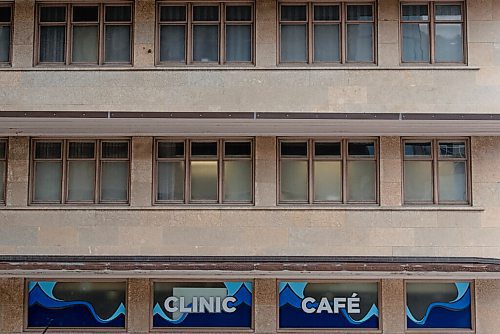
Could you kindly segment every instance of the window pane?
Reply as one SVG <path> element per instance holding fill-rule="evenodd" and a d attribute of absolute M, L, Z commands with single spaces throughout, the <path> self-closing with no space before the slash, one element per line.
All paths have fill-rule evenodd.
<path fill-rule="evenodd" d="M 350 21 L 368 21 L 373 20 L 373 7 L 370 5 L 348 5 L 347 8 L 347 19 Z"/>
<path fill-rule="evenodd" d="M 247 62 L 251 61 L 251 39 L 252 41 L 251 25 L 226 25 L 226 61 L 242 61 Z"/>
<path fill-rule="evenodd" d="M 101 179 L 101 200 L 106 201 L 127 201 L 128 197 L 127 194 L 128 190 L 129 168 L 128 161 L 116 161 L 110 162 L 106 161 L 102 162 Z"/>
<path fill-rule="evenodd" d="M 466 156 L 465 143 L 450 143 L 440 142 L 439 145 L 439 157 L 454 158 L 465 158 Z"/>
<path fill-rule="evenodd" d="M 282 4 L 281 9 L 281 20 L 286 21 L 305 21 L 307 18 L 307 13 L 306 6 L 302 5 L 289 5 L 283 6 Z"/>
<path fill-rule="evenodd" d="M 243 201 L 250 202 L 252 199 L 252 162 L 248 160 L 241 161 L 224 161 L 224 175 L 223 179 L 224 193 L 224 201 Z"/>
<path fill-rule="evenodd" d="M 318 6 L 314 6 L 314 20 L 322 20 L 335 21 L 339 20 L 340 16 L 339 14 L 340 12 L 339 6 L 335 5 L 320 5 Z"/>
<path fill-rule="evenodd" d="M 281 27 L 281 44 L 280 42 L 281 60 L 283 62 L 305 62 L 307 58 L 306 41 L 306 25 L 290 25 L 282 24 Z"/>
<path fill-rule="evenodd" d="M 329 62 L 336 62 L 340 60 L 339 33 L 339 24 L 334 24 L 332 25 L 314 25 L 314 61 L 316 62 L 320 61 Z"/>
<path fill-rule="evenodd" d="M 34 145 L 36 145 L 35 152 L 35 158 L 38 159 L 61 159 L 62 155 L 61 154 L 62 144 L 59 142 L 38 142 Z"/>
<path fill-rule="evenodd" d="M 193 61 L 208 62 L 212 61 L 214 62 L 218 61 L 218 39 L 219 29 L 217 25 L 195 25 L 193 28 Z"/>
<path fill-rule="evenodd" d="M 429 62 L 429 24 L 413 24 L 407 23 L 402 25 L 402 43 L 403 41 L 402 60 L 405 62 Z"/>
<path fill-rule="evenodd" d="M 404 198 L 406 202 L 433 202 L 432 161 L 404 161 Z"/>
<path fill-rule="evenodd" d="M 440 161 L 438 164 L 439 192 L 439 201 L 459 201 L 464 202 L 467 200 L 466 171 L 466 163 L 463 161 Z"/>
<path fill-rule="evenodd" d="M 316 142 L 315 145 L 315 153 L 314 151 L 315 156 L 320 157 L 335 157 L 339 158 L 341 154 L 341 146 L 340 142 Z"/>
<path fill-rule="evenodd" d="M 435 40 L 435 44 L 436 53 L 435 57 L 437 62 L 463 62 L 464 58 L 463 57 L 462 29 L 462 24 L 436 24 Z"/>
<path fill-rule="evenodd" d="M 9 61 L 10 49 L 10 26 L 0 26 L 0 62 L 7 62 Z"/>
<path fill-rule="evenodd" d="M 158 162 L 158 192 L 157 196 L 158 200 L 171 200 L 182 201 L 184 198 L 184 182 L 185 178 L 184 174 L 185 166 L 183 161 L 177 161 L 175 162 Z"/>
<path fill-rule="evenodd" d="M 10 22 L 11 20 L 11 7 L 9 6 L 3 6 L 1 7 L 0 8 L 0 22 L 4 23 L 6 22 Z"/>
<path fill-rule="evenodd" d="M 159 142 L 158 145 L 158 158 L 182 158 L 184 155 L 184 143 L 182 142 Z"/>
<path fill-rule="evenodd" d="M 206 200 L 217 201 L 217 186 L 218 188 L 217 175 L 218 165 L 217 161 L 191 161 L 191 200 Z"/>
<path fill-rule="evenodd" d="M 169 25 L 167 26 L 160 26 L 160 61 L 178 61 L 182 62 L 185 61 L 185 25 Z"/>
<path fill-rule="evenodd" d="M 341 163 L 340 161 L 314 161 L 314 201 L 342 201 L 341 192 L 341 183 L 342 178 Z"/>
<path fill-rule="evenodd" d="M 405 21 L 426 21 L 429 19 L 428 12 L 428 6 L 426 5 L 403 5 L 402 8 L 402 20 Z"/>
<path fill-rule="evenodd" d="M 39 57 L 41 62 L 65 62 L 65 26 L 40 26 L 40 53 Z"/>
<path fill-rule="evenodd" d="M 250 6 L 227 6 L 226 9 L 226 21 L 251 21 L 252 19 L 252 7 Z"/>
<path fill-rule="evenodd" d="M 217 6 L 194 6 L 193 9 L 193 20 L 196 21 L 218 21 L 219 17 L 219 7 Z"/>
<path fill-rule="evenodd" d="M 281 142 L 281 156 L 284 157 L 301 157 L 299 156 L 306 157 L 307 155 L 307 142 Z"/>
<path fill-rule="evenodd" d="M 35 163 L 35 182 L 34 201 L 60 201 L 61 199 L 62 162 L 45 162 L 39 161 Z"/>
<path fill-rule="evenodd" d="M 4 142 L 0 142 L 0 159 L 5 159 L 6 157 L 6 143 Z"/>
<path fill-rule="evenodd" d="M 373 62 L 373 47 L 372 43 L 373 37 L 373 24 L 369 23 L 363 24 L 347 24 L 347 61 L 369 62 Z"/>
<path fill-rule="evenodd" d="M 98 7 L 96 6 L 76 6 L 74 7 L 73 8 L 73 22 L 97 22 L 98 20 Z"/>
<path fill-rule="evenodd" d="M 307 201 L 308 197 L 308 161 L 283 160 L 281 161 L 280 180 L 280 199 L 283 201 Z"/>
<path fill-rule="evenodd" d="M 124 159 L 128 158 L 128 142 L 102 142 L 102 150 L 101 154 L 102 158 L 119 159 Z"/>
<path fill-rule="evenodd" d="M 348 190 L 348 201 L 376 201 L 376 166 L 375 161 L 347 161 L 347 174 L 348 178 L 347 182 Z"/>
<path fill-rule="evenodd" d="M 161 6 L 160 9 L 160 20 L 163 21 L 185 21 L 186 19 L 186 7 L 184 6 Z"/>
<path fill-rule="evenodd" d="M 65 22 L 66 8 L 67 7 L 41 7 L 40 10 L 40 22 Z"/>
<path fill-rule="evenodd" d="M 431 142 L 415 143 L 408 142 L 404 144 L 405 150 L 404 155 L 408 157 L 431 157 L 432 153 L 432 149 Z"/>
<path fill-rule="evenodd" d="M 226 157 L 250 157 L 251 155 L 251 143 L 249 142 L 225 142 L 225 149 L 224 153 Z"/>
<path fill-rule="evenodd" d="M 107 22 L 127 22 L 131 21 L 131 7 L 129 6 L 106 6 L 106 18 L 105 18 Z"/>
<path fill-rule="evenodd" d="M 217 143 L 215 142 L 192 142 L 191 147 L 191 155 L 194 156 L 217 157 Z"/>
<path fill-rule="evenodd" d="M 373 142 L 349 142 L 348 145 L 348 155 L 351 157 L 374 157 L 375 155 L 375 146 Z"/>
<path fill-rule="evenodd" d="M 451 21 L 455 20 L 456 21 L 460 21 L 462 18 L 461 10 L 461 6 L 459 5 L 436 5 L 435 8 L 435 12 L 436 10 L 435 16 L 436 20 Z"/>
<path fill-rule="evenodd" d="M 68 157 L 71 159 L 93 159 L 95 154 L 95 144 L 90 142 L 70 142 L 69 145 L 69 152 Z"/>
<path fill-rule="evenodd" d="M 0 202 L 4 202 L 5 200 L 5 186 L 6 162 L 4 161 L 0 161 Z"/>
<path fill-rule="evenodd" d="M 106 28 L 105 45 L 106 43 L 105 52 L 105 62 L 123 62 L 130 63 L 130 26 L 113 26 L 107 25 Z"/>
<path fill-rule="evenodd" d="M 68 161 L 68 201 L 93 201 L 95 194 L 95 161 Z"/>
<path fill-rule="evenodd" d="M 97 63 L 98 57 L 98 26 L 73 26 L 73 41 L 72 58 L 72 62 L 80 62 Z"/>

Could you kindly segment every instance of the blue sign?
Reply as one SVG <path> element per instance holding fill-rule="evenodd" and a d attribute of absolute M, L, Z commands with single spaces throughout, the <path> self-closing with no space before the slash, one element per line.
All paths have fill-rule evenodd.
<path fill-rule="evenodd" d="M 472 329 L 471 304 L 471 291 L 469 282 L 455 282 L 450 283 L 432 282 L 428 283 L 416 282 L 407 283 L 406 289 L 407 297 L 406 313 L 407 319 L 407 328 L 428 328 L 446 329 L 451 328 Z"/>
<path fill-rule="evenodd" d="M 378 293 L 378 284 L 374 282 L 352 282 L 330 283 L 288 282 L 279 282 L 279 328 L 300 329 L 339 328 L 352 329 L 379 329 Z"/>
<path fill-rule="evenodd" d="M 67 282 L 45 281 L 28 281 L 28 315 L 27 324 L 29 328 L 64 328 L 125 328 L 126 308 L 126 282 Z"/>
<path fill-rule="evenodd" d="M 154 282 L 153 319 L 153 328 L 164 328 L 168 327 L 179 328 L 252 328 L 252 282 Z"/>

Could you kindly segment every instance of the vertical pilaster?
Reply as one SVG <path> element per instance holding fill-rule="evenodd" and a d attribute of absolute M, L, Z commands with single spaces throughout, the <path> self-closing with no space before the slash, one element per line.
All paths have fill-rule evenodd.
<path fill-rule="evenodd" d="M 256 2 L 256 46 L 256 65 L 259 67 L 272 67 L 276 66 L 277 60 L 277 42 L 276 44 L 277 30 L 276 22 L 277 16 L 277 4 L 275 0 L 260 0 Z"/>
<path fill-rule="evenodd" d="M 382 326 L 384 334 L 399 334 L 405 332 L 405 316 L 404 309 L 405 311 L 404 299 L 404 280 L 384 279 L 381 284 L 381 293 L 382 299 L 381 304 L 382 308 L 381 312 L 382 316 Z"/>
<path fill-rule="evenodd" d="M 378 4 L 378 64 L 381 66 L 399 66 L 400 62 L 399 33 L 399 0 L 380 0 Z"/>
<path fill-rule="evenodd" d="M 276 196 L 277 192 L 276 185 L 276 137 L 257 137 L 256 140 L 255 182 L 255 202 L 256 206 L 276 206 Z"/>
<path fill-rule="evenodd" d="M 12 67 L 32 67 L 33 63 L 34 47 L 34 24 L 35 0 L 15 0 L 13 29 L 12 52 Z"/>
<path fill-rule="evenodd" d="M 17 278 L 0 278 L 0 333 L 19 333 L 23 331 L 23 279 Z"/>
<path fill-rule="evenodd" d="M 400 137 L 381 137 L 380 142 L 380 170 L 381 168 L 380 177 L 380 201 L 382 206 L 400 206 L 402 203 L 402 169 L 401 156 Z"/>
<path fill-rule="evenodd" d="M 153 185 L 152 172 L 153 144 L 153 137 L 133 137 L 132 142 L 131 178 L 131 193 L 130 202 L 131 206 L 151 206 L 152 200 L 152 183 Z"/>
<path fill-rule="evenodd" d="M 500 327 L 500 317 L 498 317 L 498 310 L 500 307 L 500 280 L 477 280 L 475 285 L 476 303 L 476 333 L 478 334 L 497 333 Z"/>
<path fill-rule="evenodd" d="M 19 207 L 27 206 L 28 200 L 29 165 L 29 137 L 10 137 L 8 144 L 7 188 L 6 197 L 6 206 Z"/>
<path fill-rule="evenodd" d="M 155 63 L 154 56 L 155 49 L 154 45 L 155 43 L 154 39 L 155 33 L 155 0 L 137 0 L 135 4 L 134 41 L 134 67 L 153 67 Z M 157 49 L 156 52 L 160 52 Z"/>
<path fill-rule="evenodd" d="M 277 328 L 277 308 L 276 279 L 256 279 L 255 282 L 254 292 L 255 314 L 255 333 L 275 333 Z"/>
<path fill-rule="evenodd" d="M 148 279 L 129 279 L 128 284 L 128 319 L 127 324 L 129 333 L 149 333 L 149 321 L 151 312 L 150 305 L 151 294 L 150 289 L 150 283 Z"/>

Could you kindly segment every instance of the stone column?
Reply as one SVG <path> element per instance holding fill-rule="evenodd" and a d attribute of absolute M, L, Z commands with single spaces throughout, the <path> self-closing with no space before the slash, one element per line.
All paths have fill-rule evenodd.
<path fill-rule="evenodd" d="M 10 137 L 8 143 L 7 189 L 6 196 L 6 205 L 12 207 L 20 207 L 27 206 L 28 200 L 29 165 L 29 137 Z"/>
<path fill-rule="evenodd" d="M 139 206 L 137 207 L 151 206 L 152 200 L 152 183 L 153 185 L 152 172 L 153 146 L 153 141 L 152 137 L 133 137 L 132 142 L 131 178 L 131 187 L 130 202 L 131 206 Z"/>
<path fill-rule="evenodd" d="M 381 0 L 378 4 L 378 64 L 381 66 L 400 66 L 399 30 L 399 1 L 395 0 Z"/>
<path fill-rule="evenodd" d="M 255 327 L 255 333 L 275 333 L 277 328 L 277 296 L 276 292 L 277 288 L 275 279 L 255 279 L 254 293 L 255 313 L 254 317 Z"/>
<path fill-rule="evenodd" d="M 134 35 L 134 67 L 153 67 L 155 64 L 154 56 L 155 52 L 154 44 L 155 45 L 155 0 L 137 0 L 135 8 Z M 155 51 L 159 53 L 159 50 Z"/>
<path fill-rule="evenodd" d="M 498 317 L 498 311 L 500 308 L 500 280 L 477 280 L 475 285 L 476 303 L 476 334 L 482 334 L 497 333 L 500 327 L 500 317 Z"/>
<path fill-rule="evenodd" d="M 404 280 L 384 279 L 381 284 L 381 302 L 382 326 L 384 334 L 399 334 L 405 332 L 405 316 L 404 309 L 405 311 L 404 299 Z"/>
<path fill-rule="evenodd" d="M 400 206 L 402 203 L 402 170 L 400 137 L 381 137 L 380 142 L 380 201 L 382 206 Z"/>
<path fill-rule="evenodd" d="M 256 137 L 256 144 L 255 175 L 255 206 L 276 206 L 276 196 L 277 192 L 276 185 L 276 179 L 277 175 L 276 170 L 276 137 Z"/>
<path fill-rule="evenodd" d="M 13 27 L 12 54 L 12 67 L 32 67 L 33 63 L 34 47 L 34 29 L 35 7 L 35 0 L 16 0 L 15 2 Z"/>
<path fill-rule="evenodd" d="M 23 289 L 24 291 L 23 279 L 17 278 L 0 278 L 0 333 L 19 333 L 23 331 Z"/>
<path fill-rule="evenodd" d="M 151 311 L 150 306 L 151 293 L 150 290 L 150 281 L 147 279 L 129 279 L 128 284 L 128 311 L 127 309 L 128 319 L 127 323 L 128 327 L 128 332 L 133 333 L 149 333 L 149 323 Z"/>
<path fill-rule="evenodd" d="M 277 45 L 276 41 L 277 33 L 276 21 L 277 17 L 277 4 L 275 0 L 260 0 L 256 2 L 256 63 L 257 67 L 275 67 L 277 63 Z"/>

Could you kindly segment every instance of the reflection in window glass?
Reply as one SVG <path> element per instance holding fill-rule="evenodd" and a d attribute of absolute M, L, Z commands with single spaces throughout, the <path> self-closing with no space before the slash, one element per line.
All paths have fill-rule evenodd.
<path fill-rule="evenodd" d="M 218 165 L 217 161 L 191 161 L 191 200 L 198 201 L 217 201 L 218 195 L 217 187 L 218 185 L 217 179 L 218 177 Z"/>
<path fill-rule="evenodd" d="M 348 161 L 347 166 L 347 170 L 348 200 L 356 202 L 372 202 L 376 201 L 376 165 L 375 161 Z"/>
<path fill-rule="evenodd" d="M 281 160 L 280 181 L 281 187 L 280 198 L 284 201 L 307 201 L 308 195 L 308 174 L 307 161 L 285 160 Z"/>

